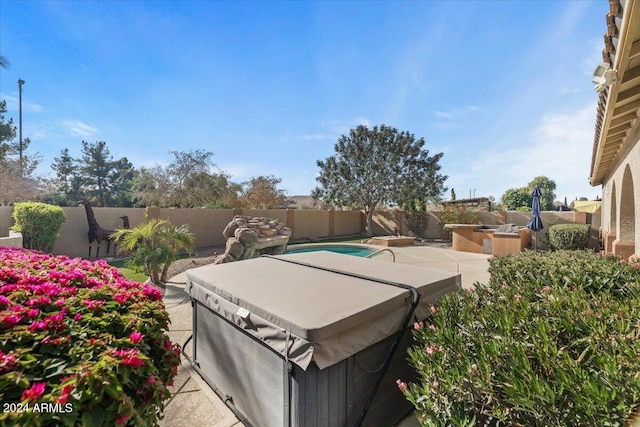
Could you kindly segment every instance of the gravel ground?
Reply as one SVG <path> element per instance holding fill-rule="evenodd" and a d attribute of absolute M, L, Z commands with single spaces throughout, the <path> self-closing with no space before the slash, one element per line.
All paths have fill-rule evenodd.
<path fill-rule="evenodd" d="M 224 253 L 224 247 L 210 247 L 206 248 L 202 248 L 195 250 L 193 255 L 190 257 L 176 260 L 170 265 L 168 277 L 169 279 L 189 269 L 212 263 L 218 255 Z"/>

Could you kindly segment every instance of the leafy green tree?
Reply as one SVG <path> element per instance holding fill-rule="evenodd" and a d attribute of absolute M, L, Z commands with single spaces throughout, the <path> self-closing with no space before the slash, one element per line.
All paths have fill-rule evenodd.
<path fill-rule="evenodd" d="M 366 233 L 372 236 L 372 219 L 376 206 L 380 204 L 395 204 L 403 206 L 415 199 L 425 200 L 436 199 L 447 189 L 443 186 L 447 176 L 438 173 L 441 167 L 438 161 L 443 157 L 442 152 L 429 157 L 429 151 L 424 148 L 425 142 L 424 138 L 416 139 L 414 135 L 405 131 L 400 132 L 396 129 L 387 125 L 375 126 L 371 129 L 362 125 L 350 130 L 348 135 L 342 135 L 334 146 L 335 154 L 322 161 L 316 161 L 320 171 L 317 181 L 321 184 L 313 190 L 314 197 L 338 205 L 363 208 L 366 216 Z"/>
<path fill-rule="evenodd" d="M 508 189 L 501 198 L 504 210 L 519 210 L 526 211 L 531 209 L 532 203 L 532 191 L 537 184 L 541 192 L 540 205 L 541 210 L 554 210 L 554 206 L 556 183 L 552 180 L 544 176 L 538 176 L 528 183 L 526 187 L 514 188 Z"/>
<path fill-rule="evenodd" d="M 276 208 L 286 200 L 285 191 L 277 187 L 283 179 L 272 176 L 259 176 L 252 179 L 248 182 L 244 183 L 243 193 L 239 201 L 240 206 L 248 208 L 265 209 Z"/>
<path fill-rule="evenodd" d="M 531 206 L 532 201 L 531 192 L 528 188 L 524 187 L 518 188 L 510 188 L 502 195 L 501 200 L 502 205 L 504 210 L 516 210 L 521 207 Z"/>
<path fill-rule="evenodd" d="M 214 153 L 202 150 L 192 150 L 183 152 L 169 151 L 175 158 L 167 167 L 156 165 L 150 168 L 142 168 L 134 179 L 132 185 L 132 197 L 138 205 L 147 206 L 170 207 L 194 207 L 213 206 L 230 202 L 233 203 L 240 188 L 229 180 L 229 176 L 223 172 L 211 172 L 215 167 L 211 159 Z"/>
<path fill-rule="evenodd" d="M 89 143 L 82 140 L 82 157 L 78 160 L 79 166 L 78 175 L 82 184 L 82 190 L 87 198 L 91 199 L 100 206 L 105 206 L 114 205 L 117 199 L 121 202 L 128 197 L 124 193 L 127 188 L 127 183 L 133 179 L 134 173 L 133 165 L 124 157 L 114 161 L 105 142 L 101 141 L 94 143 Z"/>
<path fill-rule="evenodd" d="M 527 188 L 529 191 L 531 193 L 536 185 L 538 186 L 541 192 L 540 205 L 541 210 L 554 210 L 554 205 L 553 203 L 556 197 L 555 191 L 557 186 L 555 182 L 547 177 L 543 176 L 538 176 L 528 183 Z"/>

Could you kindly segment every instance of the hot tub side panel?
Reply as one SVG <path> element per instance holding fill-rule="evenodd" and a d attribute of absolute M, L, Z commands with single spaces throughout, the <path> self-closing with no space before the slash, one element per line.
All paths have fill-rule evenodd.
<path fill-rule="evenodd" d="M 289 377 L 286 361 L 270 348 L 206 307 L 196 302 L 195 356 L 199 373 L 223 399 L 230 398 L 236 410 L 253 426 L 268 427 L 290 426 L 295 427 L 347 427 L 355 424 L 381 371 L 381 367 L 396 336 L 391 336 L 336 364 L 321 370 L 312 362 L 306 371 L 293 363 L 291 377 Z M 407 363 L 407 350 L 412 343 L 412 333 L 407 329 L 365 419 L 363 426 L 393 425 L 411 410 L 412 406 L 397 388 L 395 381 L 399 377 L 404 381 L 414 381 L 416 377 L 415 370 Z"/>
<path fill-rule="evenodd" d="M 288 426 L 289 399 L 287 393 L 288 372 L 284 359 L 274 351 L 209 309 L 196 302 L 195 306 L 194 353 L 198 372 L 225 402 L 229 399 L 236 410 L 253 426 L 275 427 Z"/>

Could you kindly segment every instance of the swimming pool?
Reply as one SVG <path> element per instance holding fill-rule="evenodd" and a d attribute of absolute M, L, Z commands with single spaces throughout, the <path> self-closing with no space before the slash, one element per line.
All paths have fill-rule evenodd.
<path fill-rule="evenodd" d="M 292 246 L 285 252 L 286 254 L 322 251 L 327 251 L 361 257 L 366 257 L 377 251 L 366 246 L 352 245 L 321 244 L 302 244 Z"/>

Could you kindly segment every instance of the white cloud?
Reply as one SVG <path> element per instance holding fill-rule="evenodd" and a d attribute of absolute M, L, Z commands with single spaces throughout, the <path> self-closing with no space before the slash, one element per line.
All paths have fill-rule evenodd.
<path fill-rule="evenodd" d="M 336 139 L 336 136 L 334 135 L 318 133 L 316 134 L 311 134 L 303 135 L 300 137 L 304 140 L 332 140 Z"/>
<path fill-rule="evenodd" d="M 23 113 L 36 113 L 44 111 L 43 105 L 27 101 L 23 96 L 22 105 Z M 6 101 L 8 111 L 19 111 L 19 97 L 3 94 L 1 94 L 0 97 Z"/>
<path fill-rule="evenodd" d="M 61 127 L 68 133 L 74 136 L 87 137 L 98 133 L 98 129 L 87 124 L 79 120 L 67 120 L 60 122 Z"/>
<path fill-rule="evenodd" d="M 433 115 L 439 118 L 449 119 L 453 119 L 455 117 L 453 113 L 450 112 L 434 111 Z"/>
<path fill-rule="evenodd" d="M 543 116 L 534 131 L 512 141 L 513 147 L 503 151 L 493 150 L 485 151 L 479 150 L 477 160 L 472 163 L 475 179 L 465 179 L 464 183 L 491 193 L 499 198 L 506 189 L 524 186 L 536 176 L 544 175 L 556 182 L 557 186 L 556 192 L 557 198 L 562 200 L 566 196 L 569 200 L 583 196 L 592 197 L 598 194 L 599 190 L 589 186 L 587 179 L 590 167 L 593 138 L 593 124 L 595 116 L 595 105 L 591 104 L 569 113 L 550 113 Z"/>

